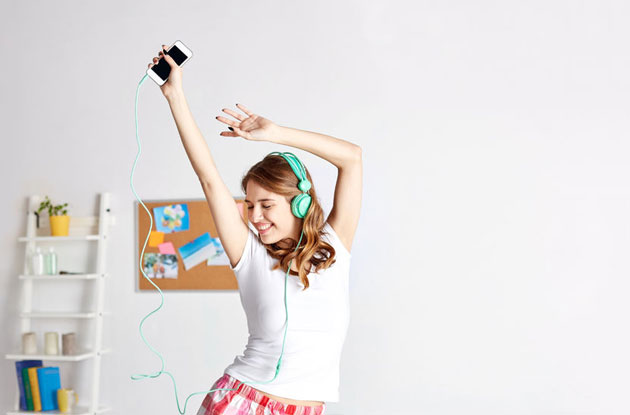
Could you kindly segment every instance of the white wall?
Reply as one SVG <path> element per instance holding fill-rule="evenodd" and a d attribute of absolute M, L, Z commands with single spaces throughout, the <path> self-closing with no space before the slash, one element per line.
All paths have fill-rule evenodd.
<path fill-rule="evenodd" d="M 351 323 L 342 358 L 340 402 L 328 404 L 328 414 L 627 414 L 630 371 L 628 321 L 630 210 L 628 121 L 630 6 L 623 1 L 364 1 L 180 2 L 4 1 L 0 15 L 0 93 L 3 154 L 1 300 L 2 354 L 15 350 L 19 344 L 17 289 L 24 255 L 16 238 L 25 233 L 26 196 L 47 193 L 54 201 L 70 203 L 70 215 L 95 215 L 97 192 L 112 191 L 117 221 L 108 255 L 112 279 L 107 288 L 107 306 L 115 313 L 105 325 L 105 341 L 115 352 L 104 357 L 102 399 L 118 414 L 171 412 L 177 411 L 171 378 L 131 381 L 130 374 L 158 372 L 161 363 L 139 338 L 138 323 L 159 304 L 159 293 L 134 291 L 133 196 L 128 181 L 137 150 L 133 115 L 136 86 L 161 45 L 181 39 L 196 55 L 184 68 L 184 83 L 190 105 L 229 188 L 240 196 L 239 181 L 246 169 L 269 152 L 292 148 L 218 136 L 222 125 L 213 118 L 238 102 L 282 125 L 325 133 L 360 144 L 364 152 L 364 197 L 360 224 L 353 247 L 351 282 Z M 236 293 L 167 292 L 165 307 L 145 325 L 145 336 L 166 358 L 166 369 L 176 377 L 182 407 L 188 394 L 208 388 L 246 344 L 245 318 Z M 133 183 L 142 199 L 204 197 L 180 141 L 168 105 L 150 79 L 140 89 L 140 136 L 143 148 Z M 336 175 L 334 166 L 306 152 L 295 150 L 309 167 L 326 210 L 330 210 Z M 14 361 L 1 360 L 0 411 L 11 406 L 15 388 Z M 203 397 L 199 394 L 188 401 L 187 414 L 195 413 Z M 89 380 L 89 363 L 79 363 L 80 379 Z"/>

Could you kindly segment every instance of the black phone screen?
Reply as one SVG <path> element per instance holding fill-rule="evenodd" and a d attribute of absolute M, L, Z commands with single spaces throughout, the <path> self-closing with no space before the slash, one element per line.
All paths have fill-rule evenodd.
<path fill-rule="evenodd" d="M 167 61 L 162 57 L 157 64 L 151 67 L 151 68 L 162 80 L 166 81 L 170 73 L 171 69 Z M 173 45 L 166 54 L 172 57 L 175 62 L 179 67 L 185 61 L 187 57 L 180 49 Z"/>

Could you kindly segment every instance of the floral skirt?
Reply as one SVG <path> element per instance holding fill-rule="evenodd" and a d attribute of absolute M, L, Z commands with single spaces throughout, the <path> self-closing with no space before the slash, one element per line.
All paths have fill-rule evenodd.
<path fill-rule="evenodd" d="M 262 394 L 251 386 L 244 384 L 226 373 L 222 377 L 218 379 L 210 389 L 233 388 L 238 390 L 218 390 L 207 394 L 204 399 L 201 406 L 196 415 L 323 415 L 325 411 L 325 403 L 320 406 L 305 406 L 281 403 Z"/>

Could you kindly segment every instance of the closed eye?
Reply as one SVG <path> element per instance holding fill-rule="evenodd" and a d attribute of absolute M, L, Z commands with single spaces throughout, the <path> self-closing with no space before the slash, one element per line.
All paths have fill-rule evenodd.
<path fill-rule="evenodd" d="M 263 206 L 263 208 L 268 209 L 272 207 L 273 206 Z M 251 208 L 253 207 L 247 206 L 248 211 L 249 209 L 253 209 Z"/>

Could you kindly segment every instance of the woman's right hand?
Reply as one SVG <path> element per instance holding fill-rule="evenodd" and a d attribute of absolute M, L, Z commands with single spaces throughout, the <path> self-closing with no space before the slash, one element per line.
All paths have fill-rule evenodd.
<path fill-rule="evenodd" d="M 168 54 L 164 54 L 162 50 L 158 53 L 158 57 L 153 57 L 153 63 L 148 64 L 148 68 L 150 68 L 159 62 L 159 59 L 164 58 L 169 65 L 171 69 L 169 76 L 167 80 L 160 88 L 164 96 L 168 98 L 173 95 L 179 93 L 183 93 L 182 74 L 182 70 Z M 162 45 L 162 48 L 165 49 L 167 45 Z"/>

